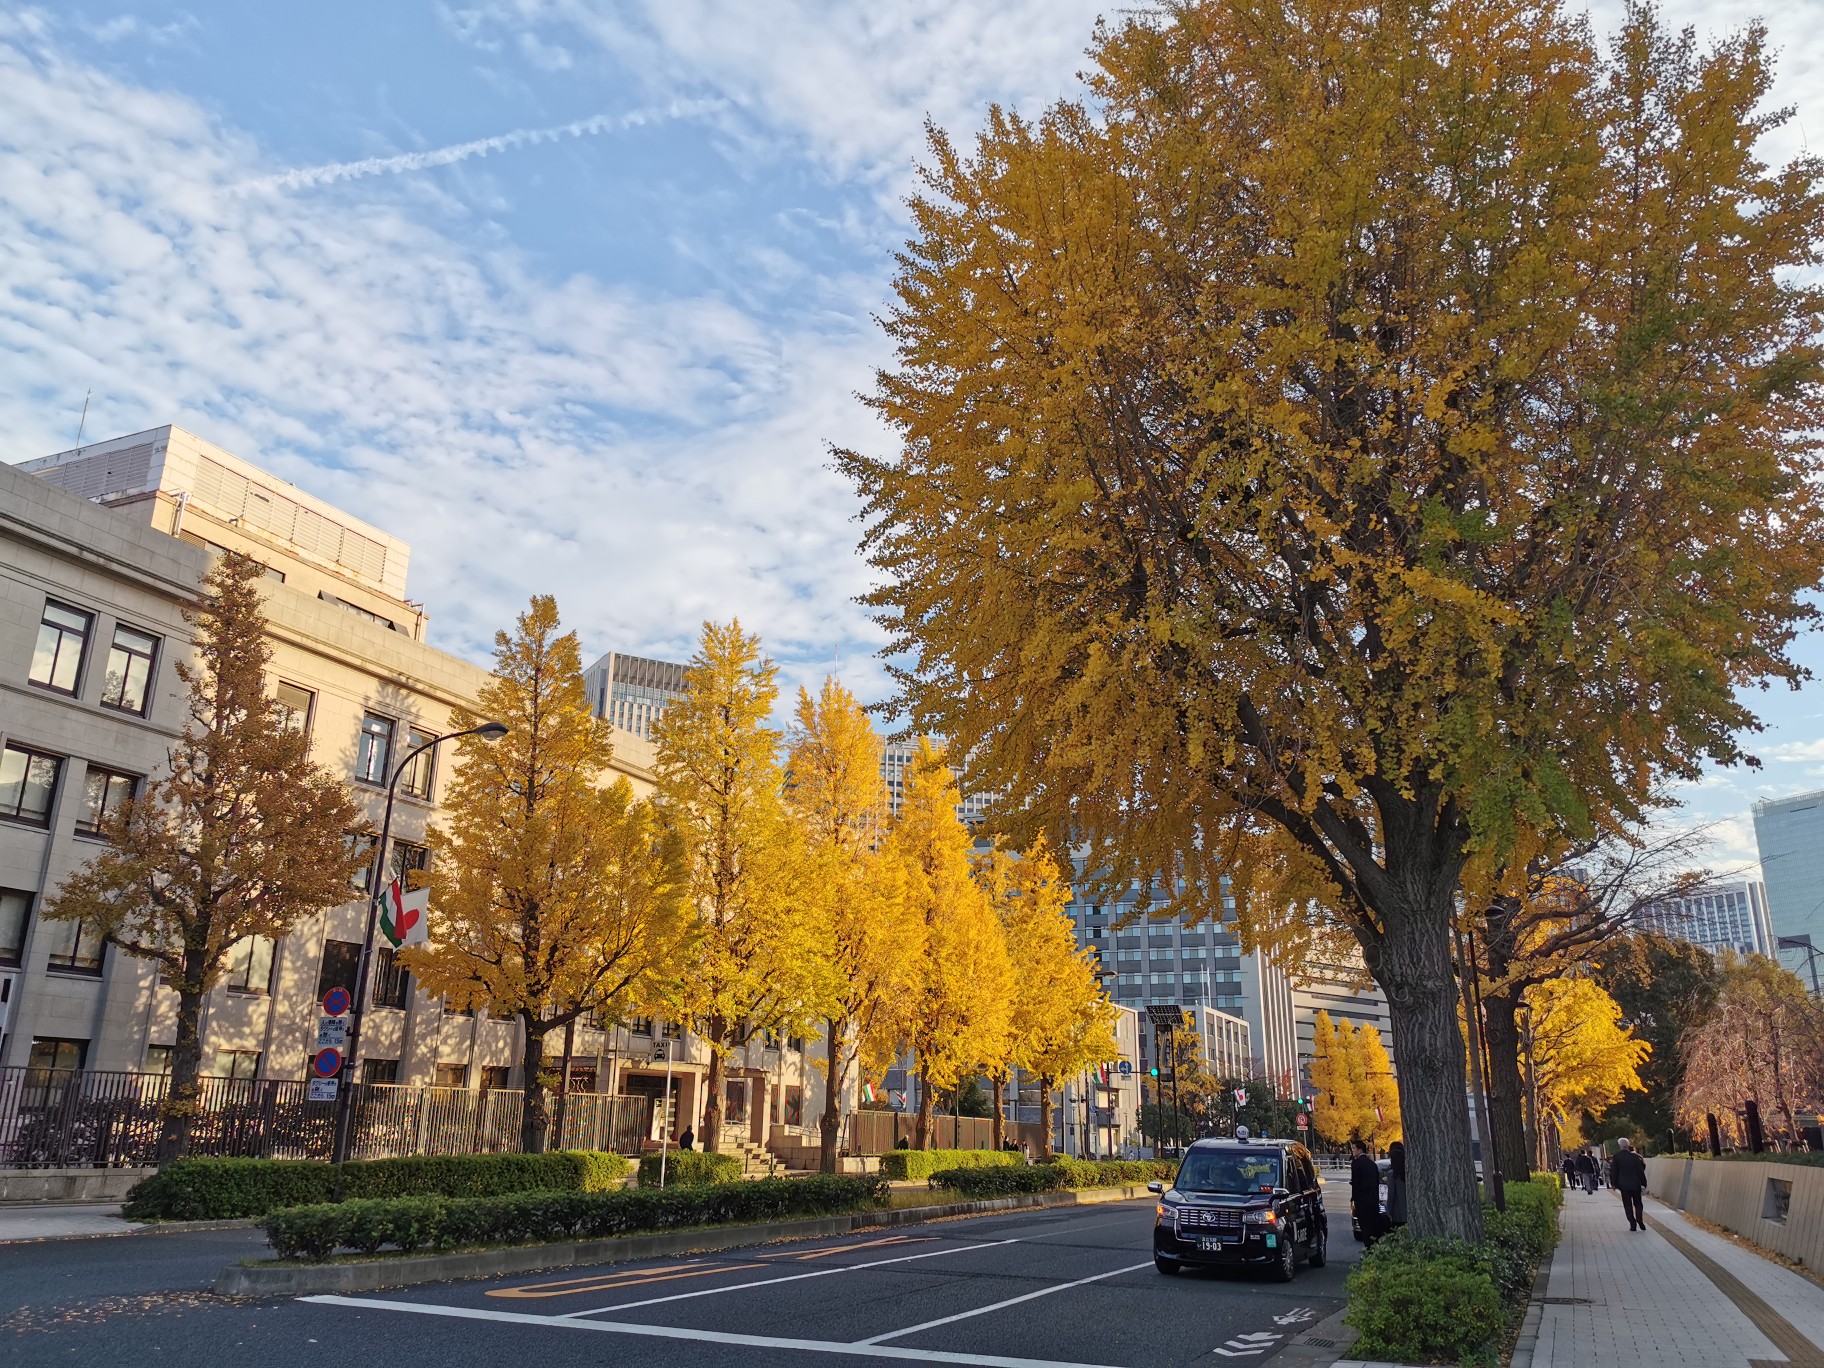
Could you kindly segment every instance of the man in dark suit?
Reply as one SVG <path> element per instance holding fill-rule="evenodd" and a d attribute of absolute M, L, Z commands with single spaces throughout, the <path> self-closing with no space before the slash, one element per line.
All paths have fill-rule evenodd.
<path fill-rule="evenodd" d="M 1379 1169 L 1362 1140 L 1351 1140 L 1352 1155 L 1350 1185 L 1352 1209 L 1361 1238 L 1370 1247 L 1383 1234 L 1383 1219 L 1380 1206 L 1380 1178 Z"/>
<path fill-rule="evenodd" d="M 1633 1149 L 1630 1139 L 1623 1137 L 1617 1141 L 1618 1150 L 1610 1164 L 1610 1183 L 1620 1194 L 1631 1231 L 1645 1229 L 1642 1197 L 1648 1181 L 1644 1159 Z"/>

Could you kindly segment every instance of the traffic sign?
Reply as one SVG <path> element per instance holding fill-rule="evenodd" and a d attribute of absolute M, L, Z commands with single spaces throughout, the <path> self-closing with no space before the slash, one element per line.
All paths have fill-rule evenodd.
<path fill-rule="evenodd" d="M 1306 1114 L 1300 1112 L 1296 1119 L 1297 1128 L 1303 1130 L 1308 1128 L 1309 1120 Z"/>
<path fill-rule="evenodd" d="M 315 1054 L 312 1061 L 312 1068 L 315 1075 L 320 1078 L 331 1078 L 336 1076 L 341 1069 L 343 1056 L 338 1048 L 323 1048 Z"/>
<path fill-rule="evenodd" d="M 343 987 L 333 987 L 326 992 L 322 1000 L 322 1009 L 325 1016 L 340 1017 L 349 1012 L 352 1006 L 352 997 L 348 989 Z"/>
<path fill-rule="evenodd" d="M 1122 1059 L 1119 1063 L 1119 1073 L 1124 1077 L 1131 1076 L 1133 1072 L 1133 1067 L 1132 1062 L 1126 1059 Z"/>
<path fill-rule="evenodd" d="M 307 1101 L 316 1102 L 332 1102 L 337 1099 L 339 1080 L 333 1077 L 328 1078 L 311 1078 L 307 1084 Z"/>
<path fill-rule="evenodd" d="M 341 1050 L 346 1047 L 349 1031 L 349 1020 L 344 1017 L 324 1017 L 319 1019 L 316 1038 L 316 1049 L 330 1049 Z"/>

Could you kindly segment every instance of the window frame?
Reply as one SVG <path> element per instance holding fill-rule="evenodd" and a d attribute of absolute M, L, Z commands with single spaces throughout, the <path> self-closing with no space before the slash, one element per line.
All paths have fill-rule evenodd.
<path fill-rule="evenodd" d="M 249 935 L 238 941 L 230 952 L 230 959 L 225 971 L 223 983 L 229 993 L 248 996 L 271 996 L 273 980 L 277 962 L 277 941 L 269 937 Z M 262 944 L 265 970 L 262 983 L 252 983 L 254 966 L 262 957 L 259 948 Z M 240 962 L 245 948 L 245 963 Z"/>
<path fill-rule="evenodd" d="M 162 638 L 156 634 L 120 621 L 115 622 L 99 705 L 130 716 L 145 717 L 149 711 L 153 697 Z M 131 665 L 118 676 L 113 672 L 116 654 L 125 654 L 130 661 L 142 660 L 146 663 L 139 707 L 130 706 L 125 700 L 125 681 L 131 677 Z M 129 633 L 146 638 L 151 644 L 143 652 L 121 644 L 122 633 Z M 122 680 L 119 701 L 110 700 L 113 679 Z"/>
<path fill-rule="evenodd" d="M 11 812 L 0 806 L 0 821 L 48 830 L 55 812 L 66 757 L 8 740 L 4 746 L 0 746 L 0 775 L 4 772 L 5 757 L 11 754 L 23 755 L 26 760 L 20 783 L 21 801 L 29 786 L 29 777 L 32 761 L 47 761 L 53 767 L 47 801 L 42 817 L 25 815 L 25 809 L 21 806 Z"/>
<path fill-rule="evenodd" d="M 359 730 L 354 778 L 357 782 L 383 788 L 389 782 L 394 744 L 397 736 L 398 720 L 379 713 L 364 710 Z M 384 724 L 384 748 L 381 754 L 377 777 L 367 772 L 373 768 L 370 738 L 381 734 L 378 728 L 370 727 L 370 723 Z"/>
<path fill-rule="evenodd" d="M 85 839 L 103 839 L 103 827 L 118 801 L 133 801 L 138 795 L 143 777 L 90 762 L 85 768 L 82 804 L 74 825 L 74 834 Z M 91 805 L 91 779 L 102 778 L 104 790 L 100 803 Z M 108 795 L 115 781 L 122 781 L 126 786 L 125 799 L 116 799 L 112 805 Z"/>
<path fill-rule="evenodd" d="M 315 719 L 314 714 L 317 695 L 315 691 L 288 680 L 278 679 L 275 683 L 273 699 L 275 705 L 281 712 L 281 726 L 309 739 Z M 287 703 L 279 696 L 279 689 L 292 689 L 303 695 L 305 700 L 301 724 L 295 722 L 300 711 Z"/>
<path fill-rule="evenodd" d="M 47 956 L 46 973 L 92 979 L 102 977 L 105 971 L 107 944 L 105 938 L 95 937 L 91 928 L 76 920 L 58 920 L 54 925 L 59 928 L 69 928 L 70 946 L 68 952 L 52 949 Z M 85 937 L 95 942 L 95 953 L 92 957 L 82 957 L 81 952 L 85 943 Z"/>
<path fill-rule="evenodd" d="M 410 971 L 398 962 L 396 948 L 385 945 L 375 946 L 372 967 L 373 978 L 370 986 L 369 1007 L 404 1010 L 409 1008 L 413 985 Z"/>
<path fill-rule="evenodd" d="M 398 791 L 403 796 L 427 803 L 433 802 L 436 746 L 427 744 L 426 749 L 411 757 L 400 777 Z M 435 733 L 408 724 L 405 728 L 404 752 L 409 753 L 421 744 L 432 742 L 437 738 Z"/>
<path fill-rule="evenodd" d="M 80 696 L 87 659 L 88 647 L 93 638 L 96 624 L 96 614 L 65 602 L 47 597 L 41 609 L 38 631 L 27 673 L 27 683 L 50 692 L 73 698 Z M 66 688 L 55 682 L 59 665 L 63 662 L 65 639 L 74 635 L 78 641 L 73 683 Z M 56 644 L 50 655 L 49 679 L 35 678 L 42 646 L 47 629 L 57 634 Z M 55 609 L 82 619 L 84 624 L 79 633 L 63 624 L 49 621 L 48 616 Z"/>

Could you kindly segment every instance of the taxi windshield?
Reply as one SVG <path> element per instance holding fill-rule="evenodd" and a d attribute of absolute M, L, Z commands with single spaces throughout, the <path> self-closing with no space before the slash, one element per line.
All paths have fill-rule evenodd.
<path fill-rule="evenodd" d="M 1235 1195 L 1252 1194 L 1280 1186 L 1280 1159 L 1277 1152 L 1256 1152 L 1213 1150 L 1194 1150 L 1185 1157 L 1174 1185 L 1180 1191 Z"/>

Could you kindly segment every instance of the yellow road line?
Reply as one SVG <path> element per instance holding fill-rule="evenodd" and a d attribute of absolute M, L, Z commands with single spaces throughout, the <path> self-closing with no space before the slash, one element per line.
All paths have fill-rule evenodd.
<path fill-rule="evenodd" d="M 517 1299 L 540 1299 L 566 1296 L 589 1292 L 602 1292 L 729 1271 L 738 1271 L 764 1267 L 756 1263 L 695 1265 L 680 1269 L 663 1267 L 645 1270 L 623 1272 L 576 1279 L 490 1290 L 485 1294 L 491 1297 Z"/>
<path fill-rule="evenodd" d="M 784 1251 L 756 1256 L 761 1258 L 784 1259 L 795 1261 L 811 1261 L 834 1254 L 895 1245 L 934 1241 L 937 1237 L 915 1237 L 897 1235 L 878 1239 L 822 1248 L 807 1252 Z"/>

